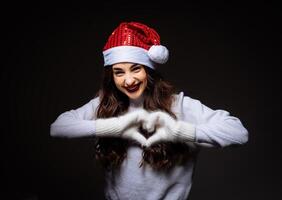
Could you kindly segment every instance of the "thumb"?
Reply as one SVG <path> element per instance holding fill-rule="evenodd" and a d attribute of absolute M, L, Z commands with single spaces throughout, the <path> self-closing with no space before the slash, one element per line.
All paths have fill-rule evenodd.
<path fill-rule="evenodd" d="M 155 130 L 155 126 L 156 126 L 159 119 L 159 117 L 157 113 L 151 113 L 144 121 L 142 125 L 143 129 L 147 130 L 149 132 L 153 132 Z"/>
<path fill-rule="evenodd" d="M 159 128 L 152 136 L 147 139 L 146 144 L 146 145 L 144 146 L 149 147 L 155 144 L 160 142 L 165 141 L 165 130 L 163 128 Z"/>

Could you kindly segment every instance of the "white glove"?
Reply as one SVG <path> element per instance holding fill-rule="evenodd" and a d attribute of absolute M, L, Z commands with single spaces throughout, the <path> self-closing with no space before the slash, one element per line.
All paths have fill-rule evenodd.
<path fill-rule="evenodd" d="M 190 143 L 195 141 L 195 126 L 192 124 L 185 122 L 176 120 L 167 113 L 160 111 L 156 111 L 158 112 L 153 112 L 151 113 L 143 124 L 143 128 L 145 129 L 149 132 L 155 132 L 151 137 L 147 139 L 146 146 L 148 147 L 159 142 L 178 142 L 176 141 Z"/>
<path fill-rule="evenodd" d="M 98 137 L 120 137 L 122 138 L 134 140 L 138 142 L 142 145 L 145 145 L 146 141 L 146 139 L 138 130 L 141 124 L 147 116 L 148 115 L 147 111 L 140 109 L 135 111 L 134 111 L 121 116 L 116 117 L 99 119 L 95 120 L 95 135 Z"/>
<path fill-rule="evenodd" d="M 139 130 L 140 126 L 134 126 L 127 128 L 121 135 L 122 138 L 130 139 L 135 141 L 141 144 L 141 146 L 145 146 L 146 144 L 147 139 L 141 134 Z"/>

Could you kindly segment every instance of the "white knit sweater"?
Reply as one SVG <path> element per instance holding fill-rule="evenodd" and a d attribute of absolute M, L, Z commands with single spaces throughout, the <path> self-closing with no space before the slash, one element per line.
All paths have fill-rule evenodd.
<path fill-rule="evenodd" d="M 105 195 L 107 199 L 118 200 L 156 200 L 160 199 L 165 200 L 182 200 L 187 199 L 192 185 L 192 179 L 193 171 L 196 159 L 191 159 L 181 166 L 176 166 L 168 172 L 157 171 L 152 169 L 149 165 L 138 166 L 142 158 L 142 149 L 138 146 L 131 145 L 128 149 L 127 156 L 120 169 L 113 172 L 108 172 L 105 177 L 107 185 L 105 189 Z M 173 111 L 179 120 L 185 121 L 196 125 L 196 142 L 190 145 L 197 150 L 201 147 L 223 147 L 235 144 L 245 144 L 248 140 L 248 132 L 244 127 L 239 119 L 231 115 L 227 111 L 221 110 L 213 110 L 204 105 L 199 101 L 183 95 L 183 91 L 179 94 L 175 95 L 176 99 L 172 107 Z M 79 108 L 62 113 L 51 125 L 50 132 L 51 136 L 65 137 L 70 138 L 95 136 L 95 121 L 96 117 L 95 112 L 99 104 L 99 98 L 95 98 Z M 137 102 L 132 102 L 129 109 L 129 113 L 141 105 Z"/>

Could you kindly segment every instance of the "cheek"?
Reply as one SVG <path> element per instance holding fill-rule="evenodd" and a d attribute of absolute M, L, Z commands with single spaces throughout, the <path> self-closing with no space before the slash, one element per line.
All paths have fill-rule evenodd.
<path fill-rule="evenodd" d="M 147 80 L 144 80 L 144 83 L 143 85 L 144 91 L 147 87 L 147 82 L 148 84 Z"/>
<path fill-rule="evenodd" d="M 120 78 L 114 77 L 114 82 L 117 87 L 120 88 L 122 84 L 122 79 Z"/>
<path fill-rule="evenodd" d="M 147 86 L 147 78 L 148 78 L 146 73 L 145 75 L 144 73 L 143 77 L 143 81 Z"/>
<path fill-rule="evenodd" d="M 148 82 L 146 78 L 146 80 L 144 82 L 145 87 L 147 87 Z"/>
<path fill-rule="evenodd" d="M 143 87 L 146 88 L 147 87 L 147 83 L 148 83 L 147 79 L 147 75 L 144 75 L 143 79 L 142 77 Z"/>
<path fill-rule="evenodd" d="M 147 75 L 145 71 L 143 70 L 139 75 L 139 80 L 143 81 L 144 83 L 147 82 Z"/>

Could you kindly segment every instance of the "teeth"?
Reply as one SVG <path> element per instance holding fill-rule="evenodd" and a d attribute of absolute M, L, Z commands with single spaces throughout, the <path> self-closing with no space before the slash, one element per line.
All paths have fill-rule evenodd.
<path fill-rule="evenodd" d="M 128 88 L 127 89 L 127 90 L 132 91 L 133 91 L 137 89 L 138 89 L 139 85 L 139 84 L 136 85 L 132 87 Z"/>
<path fill-rule="evenodd" d="M 136 86 L 129 88 L 129 90 L 133 90 L 138 87 Z"/>

